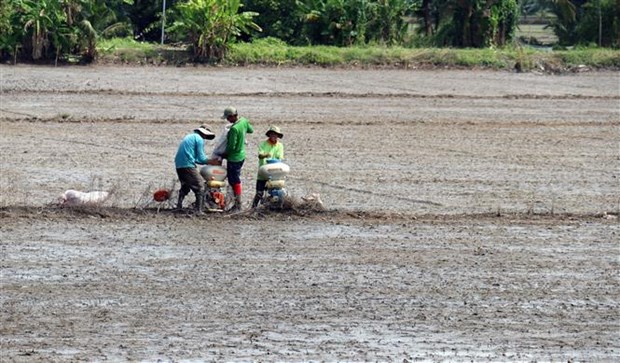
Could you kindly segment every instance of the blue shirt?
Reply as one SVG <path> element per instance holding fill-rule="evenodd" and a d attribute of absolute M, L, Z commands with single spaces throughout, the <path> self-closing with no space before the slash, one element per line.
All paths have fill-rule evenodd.
<path fill-rule="evenodd" d="M 206 164 L 208 160 L 204 150 L 204 140 L 198 133 L 193 133 L 186 135 L 180 144 L 175 159 L 175 165 L 177 169 L 182 168 L 195 168 L 197 164 Z"/>

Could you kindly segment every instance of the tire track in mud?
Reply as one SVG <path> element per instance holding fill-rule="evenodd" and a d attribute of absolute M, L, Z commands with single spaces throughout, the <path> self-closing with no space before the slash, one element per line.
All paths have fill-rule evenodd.
<path fill-rule="evenodd" d="M 142 96 L 197 97 L 245 97 L 268 98 L 314 97 L 347 98 L 380 98 L 427 99 L 463 99 L 467 100 L 490 99 L 523 99 L 530 100 L 535 99 L 554 100 L 577 99 L 590 100 L 594 99 L 605 100 L 620 100 L 620 95 L 608 95 L 602 96 L 573 94 L 553 95 L 546 95 L 526 93 L 522 94 L 488 95 L 465 95 L 445 93 L 446 94 L 428 94 L 401 92 L 397 93 L 378 93 L 370 92 L 366 93 L 344 92 L 258 92 L 236 93 L 214 92 L 158 92 L 128 91 L 111 89 L 91 90 L 49 90 L 27 89 L 11 90 L 3 89 L 0 94 L 11 94 L 15 95 L 32 93 L 37 94 L 94 95 Z"/>

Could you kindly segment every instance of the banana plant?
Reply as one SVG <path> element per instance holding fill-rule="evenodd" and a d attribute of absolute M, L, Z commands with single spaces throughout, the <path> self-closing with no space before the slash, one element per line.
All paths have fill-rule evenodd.
<path fill-rule="evenodd" d="M 30 43 L 25 45 L 31 50 L 32 60 L 38 60 L 44 57 L 45 49 L 50 47 L 50 34 L 58 30 L 66 19 L 65 15 L 60 6 L 60 2 L 52 0 L 22 0 L 20 6 L 23 11 L 21 21 L 24 31 L 30 38 Z"/>
<path fill-rule="evenodd" d="M 200 62 L 218 60 L 223 58 L 231 42 L 235 41 L 237 37 L 244 33 L 248 33 L 253 29 L 257 31 L 263 31 L 252 19 L 259 14 L 254 12 L 239 12 L 243 5 L 239 0 L 189 0 L 175 4 L 173 12 L 173 22 L 168 31 L 191 43 L 195 60 Z"/>

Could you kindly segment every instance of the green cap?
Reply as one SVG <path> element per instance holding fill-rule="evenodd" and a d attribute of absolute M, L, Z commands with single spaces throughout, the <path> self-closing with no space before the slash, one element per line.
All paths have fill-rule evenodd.
<path fill-rule="evenodd" d="M 232 107 L 227 107 L 224 111 L 224 113 L 222 117 L 223 119 L 227 119 L 229 115 L 237 115 L 237 111 L 236 108 Z"/>

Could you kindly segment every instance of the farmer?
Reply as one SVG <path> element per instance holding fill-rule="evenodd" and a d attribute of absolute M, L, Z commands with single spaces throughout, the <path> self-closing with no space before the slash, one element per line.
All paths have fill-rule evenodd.
<path fill-rule="evenodd" d="M 232 187 L 235 199 L 235 203 L 231 211 L 236 212 L 241 211 L 241 202 L 242 186 L 240 177 L 246 154 L 245 149 L 245 134 L 254 132 L 253 128 L 248 119 L 238 116 L 237 110 L 233 107 L 229 107 L 224 110 L 222 118 L 228 120 L 232 125 L 228 131 L 225 156 L 227 160 L 227 177 L 229 185 Z"/>
<path fill-rule="evenodd" d="M 271 126 L 266 133 L 267 139 L 261 142 L 258 149 L 258 158 L 259 162 L 258 167 L 265 165 L 268 159 L 278 159 L 280 160 L 284 158 L 284 145 L 279 141 L 283 136 L 278 126 Z M 260 202 L 263 196 L 267 181 L 258 173 L 256 184 L 256 192 L 252 204 L 252 208 L 256 208 Z"/>
<path fill-rule="evenodd" d="M 203 125 L 184 137 L 178 148 L 175 159 L 175 164 L 177 173 L 181 186 L 178 197 L 177 205 L 177 209 L 182 209 L 183 200 L 190 190 L 194 192 L 196 199 L 196 210 L 197 214 L 202 214 L 204 206 L 204 182 L 195 164 L 207 164 L 208 160 L 204 150 L 204 140 L 211 140 L 216 136 L 209 128 Z"/>

